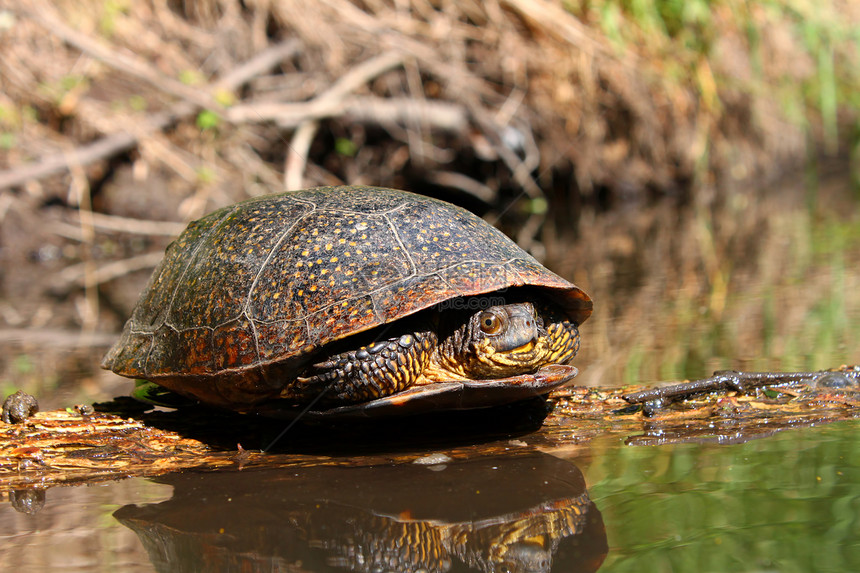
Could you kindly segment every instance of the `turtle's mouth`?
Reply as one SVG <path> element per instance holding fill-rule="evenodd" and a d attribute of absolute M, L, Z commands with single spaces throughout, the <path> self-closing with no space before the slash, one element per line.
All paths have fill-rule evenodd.
<path fill-rule="evenodd" d="M 488 344 L 476 352 L 470 359 L 467 377 L 475 380 L 493 378 L 497 379 L 533 372 L 539 367 L 546 362 L 547 349 L 545 340 L 532 338 L 527 341 L 522 341 L 516 346 L 509 349 L 496 349 Z"/>
<path fill-rule="evenodd" d="M 535 348 L 536 344 L 535 340 L 532 340 L 527 343 L 513 349 L 509 352 L 516 354 L 524 353 L 528 353 L 532 352 Z"/>

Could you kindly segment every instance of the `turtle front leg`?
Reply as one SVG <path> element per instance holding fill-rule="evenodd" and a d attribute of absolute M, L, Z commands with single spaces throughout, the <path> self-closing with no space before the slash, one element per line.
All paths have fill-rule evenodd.
<path fill-rule="evenodd" d="M 435 333 L 427 331 L 413 334 L 406 334 L 370 344 L 354 350 L 333 355 L 326 360 L 312 365 L 297 381 L 301 394 L 308 396 L 324 392 L 323 399 L 328 402 L 332 401 L 353 403 L 367 401 L 391 395 L 410 387 L 419 377 L 430 360 L 430 355 L 437 342 Z"/>
<path fill-rule="evenodd" d="M 547 328 L 547 334 L 550 343 L 546 363 L 553 363 L 568 364 L 576 355 L 580 346 L 580 335 L 576 324 L 568 321 L 561 321 L 550 324 Z"/>

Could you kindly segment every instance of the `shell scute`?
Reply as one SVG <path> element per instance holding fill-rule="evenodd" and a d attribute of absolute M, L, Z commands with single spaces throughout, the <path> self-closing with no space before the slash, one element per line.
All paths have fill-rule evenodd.
<path fill-rule="evenodd" d="M 328 210 L 316 210 L 301 219 L 285 237 L 283 242 L 260 272 L 258 280 L 250 292 L 249 316 L 255 320 L 268 321 L 303 318 L 319 313 L 337 301 L 348 301 L 372 290 L 402 279 L 412 272 L 408 259 L 403 253 L 386 249 L 386 245 L 396 240 L 384 217 L 356 214 L 345 218 L 345 213 Z"/>
<path fill-rule="evenodd" d="M 214 354 L 214 368 L 218 370 L 225 370 L 236 369 L 253 365 L 259 361 L 259 357 L 257 349 L 257 336 L 251 321 L 243 316 L 235 320 L 225 323 L 214 329 L 212 334 L 213 346 L 217 350 Z"/>
<path fill-rule="evenodd" d="M 180 363 L 183 373 L 189 375 L 204 375 L 214 370 L 214 348 L 212 342 L 212 328 L 193 328 L 180 331 L 167 327 L 162 327 L 153 338 L 153 344 L 143 372 L 144 377 L 156 376 L 163 372 L 173 372 Z"/>
<path fill-rule="evenodd" d="M 178 330 L 205 326 L 213 328 L 238 318 L 248 303 L 249 292 L 262 272 L 277 254 L 277 247 L 289 232 L 291 226 L 289 222 L 299 220 L 306 213 L 312 210 L 312 206 L 295 201 L 257 202 L 240 209 L 235 209 L 212 225 L 205 237 L 201 239 L 187 259 L 185 273 L 174 282 L 175 293 L 168 316 L 168 322 Z"/>

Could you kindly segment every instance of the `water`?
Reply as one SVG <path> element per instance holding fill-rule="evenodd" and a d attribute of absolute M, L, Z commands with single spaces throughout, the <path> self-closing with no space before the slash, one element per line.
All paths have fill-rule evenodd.
<path fill-rule="evenodd" d="M 858 459 L 860 423 L 853 421 L 780 433 L 773 437 L 730 446 L 688 444 L 668 447 L 623 448 L 609 444 L 585 471 L 591 497 L 604 515 L 611 547 L 603 571 L 835 571 L 860 571 L 860 463 Z"/>
<path fill-rule="evenodd" d="M 13 571 L 154 571 L 153 567 L 137 536 L 114 519 L 112 513 L 124 505 L 132 503 L 149 503 L 169 499 L 172 488 L 141 479 L 131 479 L 84 487 L 52 488 L 45 492 L 44 506 L 35 515 L 17 512 L 9 502 L 0 505 L 0 552 L 4 569 Z"/>
<path fill-rule="evenodd" d="M 127 571 L 270 570 L 301 571 L 751 571 L 860 571 L 860 421 L 849 421 L 780 432 L 773 436 L 733 445 L 702 443 L 625 446 L 626 434 L 608 433 L 588 441 L 575 425 L 507 436 L 464 435 L 459 444 L 479 444 L 428 464 L 401 463 L 404 457 L 432 454 L 426 446 L 403 447 L 406 431 L 394 451 L 380 446 L 371 458 L 331 451 L 330 465 L 175 474 L 155 479 L 130 479 L 81 487 L 55 487 L 43 492 L 5 492 L 0 510 L 0 564 L 11 570 Z M 584 326 L 579 383 L 603 387 L 705 376 L 718 368 L 807 370 L 860 362 L 860 234 L 854 201 L 844 179 L 821 187 L 814 201 L 799 187 L 757 197 L 740 194 L 716 209 L 659 207 L 584 217 L 580 237 L 546 241 L 553 268 L 585 288 L 596 301 L 594 315 Z M 25 378 L 52 382 L 38 392 L 49 408 L 125 393 L 116 380 L 96 371 L 98 349 L 70 360 L 84 371 L 51 368 L 70 359 L 49 359 L 45 343 L 3 345 L 0 387 L 19 387 Z"/>
<path fill-rule="evenodd" d="M 172 474 L 155 480 L 133 479 L 86 487 L 49 489 L 42 509 L 33 515 L 17 512 L 9 503 L 0 508 L 3 563 L 17 570 L 157 571 L 242 570 L 369 571 L 374 560 L 396 571 L 492 571 L 490 563 L 532 564 L 535 571 L 675 571 L 857 571 L 860 567 L 860 421 L 783 432 L 774 437 L 728 446 L 689 444 L 653 447 L 624 446 L 624 436 L 606 435 L 571 453 L 562 447 L 543 452 L 523 444 L 541 444 L 540 433 L 496 444 L 507 453 L 427 465 L 409 464 L 362 467 L 329 467 Z"/>

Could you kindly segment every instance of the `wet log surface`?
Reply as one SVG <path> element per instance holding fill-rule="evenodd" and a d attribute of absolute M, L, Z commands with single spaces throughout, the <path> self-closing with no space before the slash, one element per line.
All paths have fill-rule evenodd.
<path fill-rule="evenodd" d="M 97 406 L 93 413 L 78 409 L 38 412 L 19 424 L 0 423 L 0 496 L 6 497 L 16 490 L 92 483 L 129 477 L 151 477 L 179 471 L 255 467 L 305 467 L 327 465 L 363 466 L 406 463 L 438 463 L 527 449 L 566 454 L 586 446 L 593 438 L 616 435 L 632 446 L 659 445 L 683 442 L 739 443 L 789 429 L 856 418 L 860 412 L 860 395 L 856 383 L 857 367 L 841 368 L 837 377 L 847 383 L 832 385 L 833 376 L 827 376 L 827 385 L 810 380 L 741 390 L 720 389 L 679 399 L 630 405 L 630 395 L 647 389 L 640 387 L 608 389 L 574 387 L 554 393 L 550 400 L 484 410 L 364 424 L 289 424 L 279 421 L 192 408 L 173 411 L 149 409 L 125 397 Z"/>

